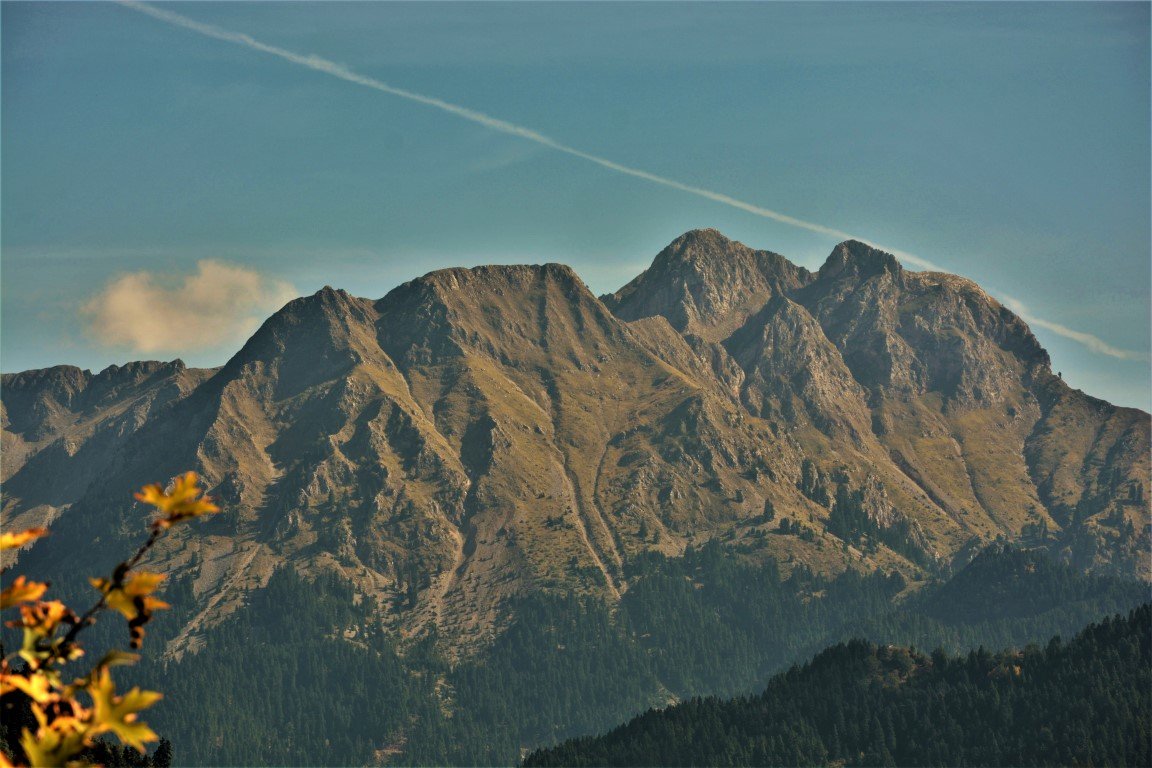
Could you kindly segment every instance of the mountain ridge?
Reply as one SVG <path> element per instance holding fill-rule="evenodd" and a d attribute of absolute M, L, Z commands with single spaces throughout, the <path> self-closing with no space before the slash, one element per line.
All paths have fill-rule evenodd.
<path fill-rule="evenodd" d="M 20 555 L 30 564 L 45 564 L 83 537 L 133 526 L 125 489 L 196 467 L 232 514 L 210 523 L 207 537 L 181 539 L 158 553 L 158 565 L 194 577 L 206 604 L 170 653 L 196 650 L 198 638 L 284 566 L 309 574 L 337 573 L 378 604 L 385 622 L 406 637 L 434 632 L 459 650 L 487 643 L 505 622 L 510 598 L 540 590 L 574 591 L 614 600 L 628 587 L 627 564 L 649 550 L 676 557 L 686 546 L 716 538 L 754 558 L 769 557 L 829 573 L 879 567 L 922 580 L 999 536 L 1043 546 L 1081 567 L 1147 578 L 1148 415 L 1092 399 L 1064 385 L 1026 324 L 968 280 L 938 273 L 906 271 L 893 256 L 856 241 L 839 244 L 816 274 L 707 230 L 693 230 L 663 249 L 651 266 L 615 294 L 597 298 L 570 267 L 558 264 L 441 269 L 397 287 L 376 301 L 328 288 L 286 304 L 221 369 L 186 369 L 180 361 L 114 367 L 95 375 L 70 367 L 3 375 L 5 524 L 83 518 L 77 532 Z"/>

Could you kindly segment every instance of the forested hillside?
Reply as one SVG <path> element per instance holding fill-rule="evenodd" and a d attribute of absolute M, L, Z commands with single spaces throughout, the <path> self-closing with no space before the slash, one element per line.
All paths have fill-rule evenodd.
<path fill-rule="evenodd" d="M 1060 633 L 1066 636 L 1101 616 L 1126 611 L 1148 599 L 1146 584 L 1084 575 L 1039 553 L 995 546 L 950 580 L 910 594 L 900 576 L 844 574 L 834 580 L 799 569 L 782 578 L 777 564 L 750 565 L 715 543 L 675 560 L 651 556 L 616 609 L 593 597 L 534 596 L 506 608 L 518 617 L 486 653 L 454 665 L 437 653 L 435 637 L 401 649 L 339 578 L 310 583 L 283 571 L 197 655 L 161 666 L 154 662 L 140 667 L 141 683 L 163 685 L 168 697 L 149 717 L 156 730 L 174 742 L 178 764 L 355 764 L 377 760 L 395 764 L 507 765 L 520 759 L 525 751 L 578 735 L 602 731 L 646 709 L 702 695 L 739 695 L 761 689 L 775 674 L 841 640 L 861 636 L 877 642 L 962 652 L 978 646 L 1022 648 Z M 958 588 L 973 596 L 969 610 L 951 612 Z"/>
<path fill-rule="evenodd" d="M 725 701 L 715 698 L 695 699 L 662 711 L 651 711 L 601 737 L 577 739 L 528 756 L 525 766 L 756 766 L 779 765 L 944 766 L 975 765 L 1056 766 L 1079 765 L 1152 766 L 1152 606 L 1146 604 L 1128 614 L 1090 625 L 1067 644 L 1056 636 L 1046 644 L 992 653 L 982 647 L 959 656 L 937 651 L 929 655 L 914 649 L 855 640 L 829 648 L 808 663 L 775 677 L 761 695 Z"/>

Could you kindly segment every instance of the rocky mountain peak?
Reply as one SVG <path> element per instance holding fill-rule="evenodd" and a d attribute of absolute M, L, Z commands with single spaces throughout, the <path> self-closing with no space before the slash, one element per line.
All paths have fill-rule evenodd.
<path fill-rule="evenodd" d="M 325 286 L 314 294 L 291 300 L 269 318 L 249 341 L 244 349 L 271 336 L 280 336 L 297 327 L 318 329 L 335 325 L 343 325 L 345 320 L 364 313 L 371 303 L 352 296 L 344 290 Z"/>
<path fill-rule="evenodd" d="M 602 298 L 615 315 L 626 320 L 663 315 L 677 331 L 698 336 L 709 341 L 720 341 L 728 336 L 772 297 L 792 291 L 810 281 L 811 273 L 773 252 L 754 250 L 743 244 L 729 239 L 714 229 L 697 229 L 680 236 L 658 254 L 649 269 L 614 294 Z"/>
<path fill-rule="evenodd" d="M 370 301 L 352 296 L 345 291 L 326 286 L 314 294 L 292 300 L 268 319 L 221 371 L 217 381 L 218 386 L 257 369 L 269 371 L 277 368 L 282 385 L 292 382 L 285 391 L 293 391 L 346 370 L 379 352 L 375 342 L 375 324 L 377 316 Z"/>
<path fill-rule="evenodd" d="M 93 376 L 84 392 L 83 402 L 92 405 L 119 397 L 122 392 L 144 385 L 175 377 L 187 370 L 185 363 L 179 358 L 169 362 L 157 361 L 135 361 L 120 365 L 112 364 Z"/>
<path fill-rule="evenodd" d="M 569 266 L 557 263 L 527 265 L 487 265 L 468 268 L 452 268 L 433 271 L 404 285 L 389 294 L 400 292 L 404 289 L 429 289 L 446 300 L 453 301 L 453 295 L 461 291 L 464 298 L 475 297 L 489 293 L 500 296 L 508 291 L 529 290 L 544 284 L 553 284 L 570 289 L 587 292 L 583 282 Z"/>
<path fill-rule="evenodd" d="M 581 345 L 581 336 L 619 333 L 610 314 L 569 266 L 551 263 L 535 265 L 496 265 L 438 270 L 398 287 L 378 302 L 380 346 L 399 363 L 415 360 L 429 361 L 457 356 L 464 347 L 482 350 L 487 355 L 503 359 L 517 357 L 526 349 L 540 347 L 568 348 Z"/>
<path fill-rule="evenodd" d="M 374 304 L 385 324 L 394 327 L 413 325 L 412 320 L 418 320 L 419 325 L 439 327 L 453 318 L 463 318 L 484 313 L 484 307 L 501 303 L 525 304 L 542 292 L 556 291 L 578 303 L 597 304 L 595 297 L 571 268 L 561 264 L 549 263 L 533 265 L 491 265 L 437 270 L 398 286 Z"/>
<path fill-rule="evenodd" d="M 312 295 L 298 298 L 291 301 L 278 313 L 287 316 L 303 316 L 310 314 L 347 310 L 350 303 L 354 303 L 358 300 L 343 289 L 337 289 L 326 285 Z"/>
<path fill-rule="evenodd" d="M 31 440 L 37 440 L 52 432 L 59 413 L 70 409 L 83 398 L 83 394 L 93 377 L 90 371 L 73 366 L 62 365 L 43 369 L 36 369 L 15 373 L 5 373 L 0 380 L 0 390 L 3 394 L 4 406 L 2 414 L 5 432 L 21 433 Z M 6 464 L 11 462 L 10 445 L 5 441 Z"/>
<path fill-rule="evenodd" d="M 750 249 L 738 242 L 730 239 L 714 228 L 702 228 L 688 231 L 669 244 L 656 258 L 654 266 L 662 263 L 678 261 L 684 263 L 714 258 L 734 249 L 745 251 Z"/>
<path fill-rule="evenodd" d="M 61 397 L 70 398 L 85 387 L 92 378 L 91 372 L 72 365 L 60 365 L 42 369 L 34 369 L 16 373 L 4 374 L 2 382 L 4 389 L 10 392 L 17 392 L 34 390 L 51 392 Z"/>
<path fill-rule="evenodd" d="M 111 381 L 138 380 L 150 377 L 159 373 L 178 373 L 186 369 L 185 363 L 180 358 L 169 362 L 157 361 L 134 361 L 121 365 L 111 364 L 101 371 L 94 377 L 94 382 L 106 380 Z"/>
<path fill-rule="evenodd" d="M 836 246 L 818 272 L 817 279 L 822 280 L 853 278 L 864 280 L 872 276 L 886 273 L 898 279 L 902 276 L 904 270 L 894 255 L 877 249 L 866 243 L 855 240 L 847 240 Z"/>

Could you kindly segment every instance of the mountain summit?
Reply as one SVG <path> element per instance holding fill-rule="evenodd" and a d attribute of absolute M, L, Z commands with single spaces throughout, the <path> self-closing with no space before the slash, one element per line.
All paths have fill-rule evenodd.
<path fill-rule="evenodd" d="M 614 601 L 629 588 L 630 565 L 652 551 L 674 556 L 712 539 L 751 559 L 770 558 L 826 573 L 883 568 L 916 582 L 952 571 L 988 541 L 1003 538 L 1045 548 L 1082 569 L 1148 577 L 1149 416 L 1111 405 L 1065 386 L 1025 323 L 969 281 L 941 273 L 907 271 L 892 255 L 853 240 L 838 245 L 815 275 L 774 253 L 749 248 L 713 230 L 694 230 L 662 249 L 649 268 L 614 294 L 597 299 L 570 268 L 557 264 L 443 270 L 409 281 L 375 302 L 328 288 L 280 309 L 222 369 L 190 370 L 181 363 L 136 363 L 94 375 L 69 366 L 3 376 L 4 525 L 56 523 L 53 537 L 20 554 L 28 568 L 50 570 L 59 557 L 91 558 L 89 542 L 139 528 L 129 490 L 192 467 L 202 473 L 228 512 L 204 525 L 207 535 L 175 537 L 157 555 L 159 567 L 193 579 L 198 611 L 167 649 L 174 656 L 196 650 L 215 624 L 286 567 L 308 576 L 333 573 L 375 604 L 384 623 L 407 638 L 433 632 L 453 654 L 487 643 L 507 624 L 510 598 L 541 591 L 576 592 Z"/>
<path fill-rule="evenodd" d="M 741 326 L 748 316 L 763 306 L 773 296 L 787 294 L 810 281 L 811 273 L 773 252 L 753 250 L 740 243 L 730 240 L 713 228 L 689 231 L 675 240 L 659 254 L 648 269 L 614 294 L 603 297 L 605 304 L 620 318 L 629 321 L 652 316 L 662 316 L 679 332 L 698 336 L 709 341 L 720 341 Z"/>

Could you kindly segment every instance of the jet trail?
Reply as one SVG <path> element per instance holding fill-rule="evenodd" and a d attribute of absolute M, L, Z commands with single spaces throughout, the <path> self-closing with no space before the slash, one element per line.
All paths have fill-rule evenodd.
<path fill-rule="evenodd" d="M 1149 354 L 1115 347 L 1091 334 L 1075 330 L 1061 324 L 1039 318 L 1032 314 L 1028 307 L 1015 298 L 1005 294 L 1001 294 L 1003 304 L 1027 323 L 1032 326 L 1044 328 L 1060 336 L 1071 339 L 1096 353 L 1124 360 L 1149 360 Z"/>
<path fill-rule="evenodd" d="M 528 128 L 499 119 L 478 111 L 391 85 L 380 80 L 359 74 L 342 65 L 315 55 L 303 55 L 265 43 L 245 34 L 198 22 L 182 15 L 134 0 L 121 0 L 120 5 L 205 36 L 249 48 L 352 83 L 438 109 L 496 131 L 525 139 L 559 152 L 591 162 L 607 169 L 704 198 L 789 225 L 843 240 L 852 239 L 869 242 L 866 238 L 835 228 L 797 218 L 707 189 L 691 185 L 619 163 L 575 148 Z M 938 266 L 915 255 L 883 248 L 912 264 L 925 269 L 942 270 Z M 869 243 L 875 247 L 882 248 L 879 244 Z"/>
<path fill-rule="evenodd" d="M 570 146 L 531 129 L 453 103 L 398 87 L 355 72 L 343 65 L 315 55 L 304 55 L 263 42 L 246 34 L 199 22 L 177 13 L 134 0 L 118 0 L 121 6 L 144 14 L 169 24 L 212 38 L 251 49 L 348 82 L 437 109 L 496 131 L 521 138 L 613 171 L 709 200 L 787 225 L 844 240 L 857 240 L 889 252 L 904 262 L 925 270 L 948 271 L 931 261 L 907 252 L 887 247 L 843 230 L 798 218 L 717 192 L 631 167 Z M 1052 332 L 1075 341 L 1096 352 L 1125 359 L 1146 359 L 1148 354 L 1116 349 L 1094 336 L 1034 317 L 1027 317 L 1029 321 Z"/>

